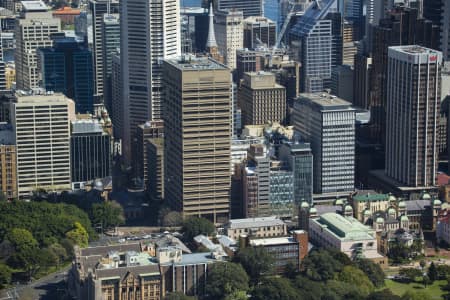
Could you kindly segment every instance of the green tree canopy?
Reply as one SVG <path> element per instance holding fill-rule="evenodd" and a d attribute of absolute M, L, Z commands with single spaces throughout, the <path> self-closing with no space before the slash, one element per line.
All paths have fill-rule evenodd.
<path fill-rule="evenodd" d="M 401 300 L 420 300 L 429 299 L 429 295 L 423 291 L 413 291 L 415 292 L 409 291 L 407 291 L 402 295 Z"/>
<path fill-rule="evenodd" d="M 399 271 L 399 275 L 403 276 L 409 280 L 410 281 L 416 281 L 418 277 L 422 277 L 422 271 L 418 269 L 414 268 L 401 268 Z"/>
<path fill-rule="evenodd" d="M 89 237 L 87 232 L 83 226 L 78 222 L 73 223 L 73 229 L 72 229 L 66 233 L 66 238 L 73 242 L 74 244 L 79 246 L 83 248 L 87 247 L 88 243 L 88 239 Z"/>
<path fill-rule="evenodd" d="M 168 293 L 164 298 L 164 300 L 194 300 L 198 298 L 187 296 L 184 294 L 180 292 L 171 292 L 173 293 Z"/>
<path fill-rule="evenodd" d="M 88 215 L 80 209 L 73 205 L 63 204 L 56 204 L 45 202 L 26 202 L 22 201 L 0 202 L 0 214 L 3 218 L 0 218 L 0 243 L 6 239 L 6 235 L 14 228 L 25 228 L 31 232 L 33 236 L 38 242 L 40 246 L 48 246 L 53 243 L 65 238 L 66 232 L 72 229 L 74 222 L 79 222 L 88 231 L 89 237 L 94 235 Z"/>
<path fill-rule="evenodd" d="M 241 265 L 236 263 L 227 263 L 217 263 L 212 265 L 209 271 L 208 276 L 208 280 L 206 286 L 206 290 L 207 298 L 216 300 L 225 298 L 228 296 L 233 294 L 238 291 L 242 291 L 246 292 L 249 288 L 248 283 L 249 279 L 247 274 Z"/>
<path fill-rule="evenodd" d="M 365 273 L 361 270 L 356 267 L 350 266 L 345 266 L 342 271 L 338 274 L 337 278 L 339 281 L 347 283 L 356 286 L 362 295 L 366 296 L 370 294 L 374 290 L 374 286 Z"/>
<path fill-rule="evenodd" d="M 183 224 L 183 229 L 185 236 L 188 240 L 191 240 L 196 236 L 200 234 L 209 235 L 213 234 L 215 231 L 215 227 L 213 223 L 206 219 L 193 216 L 191 216 L 186 219 Z"/>
<path fill-rule="evenodd" d="M 170 211 L 166 214 L 165 214 L 162 220 L 162 226 L 170 227 L 177 226 L 181 226 L 183 223 L 183 218 L 181 213 L 176 211 Z"/>
<path fill-rule="evenodd" d="M 110 201 L 104 201 L 100 203 L 94 203 L 91 208 L 91 219 L 94 224 L 102 224 L 103 229 L 114 227 L 125 223 L 124 211 L 121 205 L 114 201 L 108 202 Z"/>
<path fill-rule="evenodd" d="M 401 297 L 398 296 L 392 293 L 392 291 L 388 289 L 384 289 L 380 291 L 375 291 L 370 294 L 369 295 L 366 300 L 401 300 Z"/>
<path fill-rule="evenodd" d="M 356 266 L 366 274 L 374 286 L 378 288 L 384 286 L 385 275 L 380 265 L 375 263 L 372 261 L 368 259 L 360 259 L 356 261 Z"/>
<path fill-rule="evenodd" d="M 326 290 L 324 286 L 325 283 L 310 280 L 310 279 L 305 276 L 301 275 L 298 275 L 293 282 L 293 285 L 299 292 L 301 296 L 300 298 L 302 299 L 317 300 L 321 300 L 323 295 L 323 292 Z"/>
<path fill-rule="evenodd" d="M 0 263 L 0 289 L 5 288 L 11 281 L 12 272 L 10 268 L 6 265 L 2 263 Z"/>
<path fill-rule="evenodd" d="M 260 284 L 256 285 L 252 292 L 251 300 L 294 300 L 299 299 L 299 295 L 288 279 L 280 277 L 275 277 L 273 278 L 264 278 Z"/>
<path fill-rule="evenodd" d="M 431 262 L 430 266 L 429 266 L 427 274 L 430 280 L 433 282 L 438 279 L 438 272 L 436 267 L 434 263 L 435 262 Z"/>
<path fill-rule="evenodd" d="M 245 248 L 241 248 L 236 256 L 236 261 L 242 265 L 252 281 L 254 282 L 258 282 L 262 275 L 269 274 L 273 271 L 274 263 L 275 261 L 272 255 L 263 247 L 247 247 Z"/>
<path fill-rule="evenodd" d="M 301 267 L 302 273 L 312 280 L 324 282 L 325 281 L 333 278 L 335 273 L 341 271 L 344 265 L 332 257 L 328 251 L 324 250 L 315 250 L 308 254 L 303 261 Z"/>

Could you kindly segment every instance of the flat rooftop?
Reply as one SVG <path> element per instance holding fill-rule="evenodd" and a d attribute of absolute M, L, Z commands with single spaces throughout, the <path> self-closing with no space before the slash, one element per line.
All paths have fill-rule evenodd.
<path fill-rule="evenodd" d="M 319 106 L 321 110 L 339 110 L 350 109 L 355 110 L 351 107 L 351 103 L 336 96 L 330 94 L 326 92 L 321 92 L 319 93 L 302 93 L 298 99 L 298 100 L 303 101 L 308 101 L 313 104 Z"/>
<path fill-rule="evenodd" d="M 48 11 L 49 9 L 46 4 L 42 1 L 21 1 L 24 11 L 29 12 L 37 12 Z"/>
<path fill-rule="evenodd" d="M 388 47 L 400 52 L 404 52 L 410 54 L 426 54 L 424 53 L 432 54 L 436 54 L 440 51 L 437 51 L 432 49 L 417 45 L 406 45 L 402 46 L 394 46 Z"/>
<path fill-rule="evenodd" d="M 186 56 L 181 56 L 177 58 L 171 59 L 167 59 L 164 61 L 183 71 L 211 70 L 229 70 L 228 67 L 208 57 L 195 57 L 191 55 L 184 55 Z"/>
<path fill-rule="evenodd" d="M 250 244 L 253 246 L 265 246 L 276 245 L 287 244 L 291 244 L 298 243 L 291 237 L 287 236 L 285 237 L 280 237 L 268 238 L 256 239 L 250 240 Z"/>
<path fill-rule="evenodd" d="M 370 240 L 375 239 L 375 235 L 373 229 L 369 228 L 370 227 L 364 225 L 356 219 L 352 217 L 345 217 L 339 214 L 335 213 L 325 213 L 318 218 L 310 221 L 319 223 L 323 229 L 329 231 L 338 238 L 342 240 L 352 240 L 356 241 L 361 240 Z"/>
<path fill-rule="evenodd" d="M 239 228 L 251 228 L 269 226 L 280 226 L 285 225 L 284 221 L 281 220 L 274 216 L 273 216 L 268 217 L 249 218 L 243 219 L 231 219 L 228 224 L 228 228 L 232 229 Z"/>

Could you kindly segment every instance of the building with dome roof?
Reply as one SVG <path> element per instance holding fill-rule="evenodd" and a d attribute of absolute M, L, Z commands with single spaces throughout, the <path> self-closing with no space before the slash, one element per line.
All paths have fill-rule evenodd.
<path fill-rule="evenodd" d="M 382 265 L 386 265 L 387 261 L 385 257 L 378 253 L 376 232 L 370 227 L 363 224 L 356 219 L 350 216 L 345 216 L 335 213 L 326 213 L 316 218 L 311 218 L 309 222 L 309 234 L 311 243 L 317 246 L 337 250 L 344 253 L 353 259 L 360 258 L 360 257 L 370 259 Z"/>

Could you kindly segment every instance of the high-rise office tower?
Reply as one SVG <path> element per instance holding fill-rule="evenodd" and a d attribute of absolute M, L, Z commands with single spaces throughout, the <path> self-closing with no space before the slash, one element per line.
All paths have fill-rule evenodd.
<path fill-rule="evenodd" d="M 309 143 L 301 143 L 296 141 L 292 143 L 285 143 L 280 147 L 279 154 L 281 160 L 286 161 L 293 173 L 294 199 L 297 207 L 304 201 L 308 202 L 311 206 L 313 202 L 313 156 Z"/>
<path fill-rule="evenodd" d="M 246 48 L 253 49 L 263 45 L 269 48 L 274 46 L 276 42 L 277 36 L 277 26 L 275 22 L 265 17 L 250 17 L 243 20 L 244 32 L 244 47 Z"/>
<path fill-rule="evenodd" d="M 260 125 L 265 124 L 268 122 L 275 122 L 284 123 L 286 118 L 286 88 L 276 83 L 275 74 L 268 72 L 261 71 L 259 72 L 252 72 L 244 73 L 244 79 L 238 91 L 238 104 L 242 111 L 242 125 Z"/>
<path fill-rule="evenodd" d="M 16 102 L 11 105 L 11 119 L 15 134 L 17 159 L 17 175 L 18 195 L 19 199 L 29 199 L 33 190 L 41 188 L 51 191 L 71 190 L 70 138 L 70 120 L 75 119 L 75 113 L 74 102 L 60 93 L 48 94 L 29 94 L 19 90 L 16 95 Z"/>
<path fill-rule="evenodd" d="M 353 74 L 354 70 L 352 66 L 346 65 L 341 65 L 333 68 L 332 72 L 331 93 L 346 101 L 353 103 L 353 87 L 354 81 Z"/>
<path fill-rule="evenodd" d="M 339 28 L 333 28 L 337 25 L 341 26 L 337 21 L 339 13 L 329 14 L 337 9 L 337 0 L 326 0 L 319 3 L 312 4 L 306 11 L 299 21 L 290 31 L 290 39 L 292 48 L 297 54 L 297 58 L 302 64 L 301 73 L 301 91 L 306 92 L 319 92 L 330 86 L 331 78 L 331 67 L 338 64 L 337 59 L 342 59 L 342 43 L 338 43 L 342 40 L 342 32 L 339 32 Z M 339 34 L 340 38 L 334 35 L 335 32 Z"/>
<path fill-rule="evenodd" d="M 231 134 L 231 81 L 230 70 L 225 66 L 209 58 L 173 59 L 165 60 L 163 64 L 166 108 L 164 121 L 165 147 L 165 198 L 171 206 L 180 211 L 186 216 L 191 215 L 201 216 L 218 223 L 224 223 L 229 217 L 231 175 L 230 177 Z"/>
<path fill-rule="evenodd" d="M 354 190 L 355 154 L 355 112 L 350 103 L 327 93 L 316 93 L 312 94 L 301 94 L 300 97 L 294 104 L 293 120 L 295 129 L 299 131 L 304 139 L 311 144 L 314 163 L 313 169 L 314 187 L 314 193 L 328 193 L 349 192 Z"/>
<path fill-rule="evenodd" d="M 164 185 L 165 181 L 164 172 L 164 138 L 159 137 L 155 138 L 151 138 L 147 140 L 147 173 L 152 175 L 148 177 L 148 184 L 147 189 L 149 193 L 152 200 L 160 200 L 164 199 Z"/>
<path fill-rule="evenodd" d="M 61 92 L 75 101 L 76 111 L 80 113 L 94 112 L 94 84 L 93 77 L 92 54 L 90 50 L 84 47 L 84 43 L 78 43 L 74 38 L 55 39 L 53 48 L 42 48 L 38 50 L 38 64 L 40 68 L 42 87 L 48 91 Z"/>
<path fill-rule="evenodd" d="M 397 46 L 388 48 L 387 93 L 387 123 L 386 146 L 386 174 L 404 185 L 416 187 L 421 186 L 432 186 L 436 184 L 438 160 L 438 143 L 437 139 L 440 110 L 440 94 L 441 82 L 440 75 L 442 59 L 441 52 L 418 46 Z"/>
<path fill-rule="evenodd" d="M 6 199 L 10 200 L 17 199 L 17 181 L 16 164 L 17 160 L 16 153 L 15 136 L 11 124 L 1 123 L 0 126 L 0 189 L 3 193 Z"/>
<path fill-rule="evenodd" d="M 353 84 L 353 105 L 357 107 L 365 109 L 369 109 L 369 104 L 370 88 L 372 69 L 372 58 L 367 55 L 361 53 L 357 53 L 354 58 Z"/>
<path fill-rule="evenodd" d="M 215 34 L 219 52 L 224 56 L 225 62 L 228 67 L 232 69 L 236 69 L 236 50 L 243 48 L 243 15 L 241 11 L 234 10 L 216 11 L 215 20 Z"/>
<path fill-rule="evenodd" d="M 79 119 L 71 122 L 71 135 L 70 139 L 71 155 L 71 178 L 73 189 L 79 189 L 83 184 L 93 180 L 111 176 L 112 164 L 112 138 L 111 133 L 107 131 L 97 119 Z"/>
<path fill-rule="evenodd" d="M 48 7 L 41 1 L 22 1 L 23 10 L 20 17 L 16 21 L 16 29 L 15 33 L 16 43 L 15 57 L 16 75 L 16 81 L 17 89 L 28 90 L 39 87 L 39 73 L 37 65 L 37 49 L 43 47 L 50 47 L 54 44 L 51 36 L 61 31 L 61 21 L 57 18 L 53 18 L 51 12 L 48 11 Z"/>
<path fill-rule="evenodd" d="M 224 10 L 233 9 L 237 10 L 242 11 L 245 18 L 252 16 L 264 16 L 264 11 L 263 0 L 244 0 L 246 1 L 238 0 L 216 0 L 215 3 L 215 8 L 218 10 Z"/>
<path fill-rule="evenodd" d="M 98 104 L 103 102 L 103 91 L 104 87 L 103 76 L 104 62 L 103 37 L 102 24 L 104 21 L 104 14 L 119 14 L 119 0 L 89 0 L 89 9 L 91 13 L 92 19 L 93 48 L 93 53 L 94 61 L 93 59 L 94 70 L 95 94 L 96 98 L 95 102 Z"/>
<path fill-rule="evenodd" d="M 120 47 L 120 27 L 119 14 L 105 14 L 103 19 L 102 26 L 102 32 L 103 64 L 104 62 L 103 71 L 104 99 L 105 106 L 107 107 L 108 111 L 112 112 L 112 90 L 111 77 L 112 63 L 113 55 L 117 52 Z"/>
<path fill-rule="evenodd" d="M 120 58 L 120 53 L 117 53 L 112 56 L 111 77 L 111 98 L 112 104 L 111 116 L 112 122 L 114 125 L 113 130 L 115 138 L 119 139 L 123 136 L 124 128 L 124 122 L 123 120 L 124 116 L 123 112 L 124 108 L 123 104 L 122 91 L 121 67 Z"/>
<path fill-rule="evenodd" d="M 243 170 L 242 181 L 243 179 L 243 212 L 245 217 L 249 218 L 261 216 L 266 216 L 270 215 L 270 158 L 267 154 L 267 148 L 262 144 L 258 144 L 256 145 L 251 145 L 248 151 L 248 165 Z"/>
<path fill-rule="evenodd" d="M 123 0 L 121 4 L 121 67 L 123 102 L 123 123 L 122 148 L 126 163 L 131 163 L 131 148 L 134 143 L 137 126 L 149 120 L 161 119 L 162 113 L 161 97 L 162 85 L 162 60 L 179 56 L 181 52 L 180 23 L 179 0 Z"/>
<path fill-rule="evenodd" d="M 369 107 L 371 111 L 371 115 L 370 134 L 372 139 L 380 144 L 384 145 L 386 140 L 385 135 L 386 122 L 387 88 L 387 74 L 388 46 L 411 45 L 419 45 L 437 50 L 439 46 L 439 32 L 438 27 L 433 25 L 431 21 L 418 18 L 418 11 L 414 9 L 398 7 L 389 12 L 389 17 L 381 20 L 379 25 L 373 28 L 373 40 L 372 44 L 373 66 L 373 72 L 370 87 Z"/>
<path fill-rule="evenodd" d="M 134 152 L 135 160 L 135 166 L 136 176 L 141 179 L 145 189 L 148 187 L 149 177 L 157 175 L 155 174 L 148 173 L 148 164 L 147 147 L 149 139 L 156 138 L 164 138 L 164 122 L 161 120 L 152 120 L 154 121 L 149 121 L 144 124 L 139 125 L 137 129 L 137 140 L 136 147 Z"/>
<path fill-rule="evenodd" d="M 440 32 L 441 30 L 441 42 L 440 40 L 441 49 L 443 53 L 443 57 L 445 61 L 450 61 L 450 2 L 448 1 L 444 1 L 444 5 L 441 12 L 442 12 L 441 27 Z"/>

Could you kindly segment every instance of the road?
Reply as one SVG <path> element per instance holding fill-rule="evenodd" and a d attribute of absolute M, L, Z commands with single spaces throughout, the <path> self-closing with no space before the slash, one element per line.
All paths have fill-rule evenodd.
<path fill-rule="evenodd" d="M 20 284 L 13 288 L 0 292 L 0 300 L 24 299 L 29 300 L 49 300 L 62 299 L 65 292 L 65 278 L 70 267 L 70 265 L 54 273 L 50 274 L 35 281 L 29 284 Z"/>

